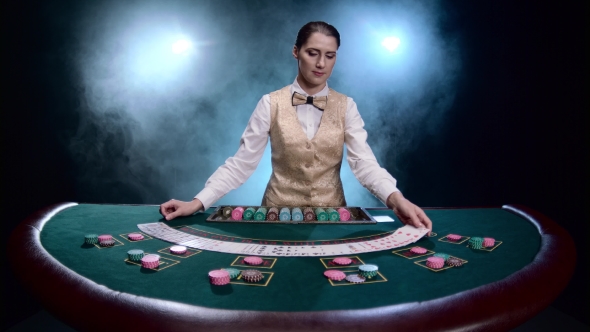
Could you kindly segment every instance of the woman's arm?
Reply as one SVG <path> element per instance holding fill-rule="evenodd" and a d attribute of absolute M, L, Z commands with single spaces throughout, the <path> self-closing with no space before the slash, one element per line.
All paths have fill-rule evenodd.
<path fill-rule="evenodd" d="M 270 124 L 270 99 L 269 95 L 265 95 L 261 99 L 255 109 L 241 138 L 238 150 L 234 156 L 227 159 L 224 164 L 217 169 L 209 178 L 206 183 L 205 188 L 190 202 L 171 200 L 165 203 L 160 206 L 160 212 L 168 221 L 179 216 L 188 216 L 202 209 L 205 210 L 230 191 L 237 188 L 241 185 L 253 174 L 261 159 L 268 141 Z"/>

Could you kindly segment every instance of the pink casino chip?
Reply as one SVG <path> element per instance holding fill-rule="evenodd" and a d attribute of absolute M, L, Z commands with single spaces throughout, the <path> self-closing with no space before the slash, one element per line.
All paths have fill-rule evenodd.
<path fill-rule="evenodd" d="M 415 247 L 411 248 L 410 252 L 414 254 L 423 254 L 427 253 L 427 249 L 420 247 Z"/>
<path fill-rule="evenodd" d="M 483 247 L 493 247 L 495 244 L 495 239 L 493 238 L 488 237 L 484 237 L 483 240 Z"/>
<path fill-rule="evenodd" d="M 210 283 L 214 285 L 225 285 L 229 283 L 230 281 L 230 275 L 228 271 L 220 269 L 221 270 L 213 270 L 208 273 L 209 279 L 210 279 Z"/>
<path fill-rule="evenodd" d="M 142 267 L 152 269 L 159 267 L 159 262 L 160 256 L 158 255 L 153 254 L 150 254 L 146 255 L 141 259 Z"/>
<path fill-rule="evenodd" d="M 326 270 L 324 273 L 324 277 L 325 275 L 328 279 L 336 281 L 340 281 L 346 278 L 346 274 L 344 272 L 337 270 Z"/>
<path fill-rule="evenodd" d="M 444 265 L 444 258 L 440 257 L 429 257 L 426 262 L 426 265 L 431 268 L 435 269 L 439 269 L 443 267 Z"/>
<path fill-rule="evenodd" d="M 170 246 L 170 251 L 172 254 L 181 255 L 186 253 L 187 252 L 187 248 L 184 246 L 172 246 L 171 248 Z"/>
<path fill-rule="evenodd" d="M 258 265 L 262 264 L 263 260 L 262 258 L 255 256 L 250 256 L 245 258 L 244 257 L 244 262 L 249 265 Z"/>
<path fill-rule="evenodd" d="M 462 236 L 455 234 L 449 234 L 448 236 L 447 234 L 447 239 L 451 241 L 459 241 L 462 237 Z"/>
<path fill-rule="evenodd" d="M 344 257 L 337 257 L 332 260 L 335 264 L 340 265 L 348 265 L 352 263 L 352 260 L 350 258 Z"/>
<path fill-rule="evenodd" d="M 236 207 L 232 212 L 232 219 L 235 220 L 242 220 L 243 215 L 244 211 L 244 208 L 242 207 Z"/>
<path fill-rule="evenodd" d="M 99 235 L 98 238 L 99 242 L 108 241 L 113 239 L 112 235 L 108 234 L 102 234 L 104 235 Z"/>
<path fill-rule="evenodd" d="M 128 238 L 133 241 L 137 241 L 145 239 L 144 238 L 144 236 L 142 234 L 138 233 L 130 233 L 129 235 L 128 233 Z"/>
<path fill-rule="evenodd" d="M 350 218 L 350 213 L 347 209 L 343 208 L 340 208 L 336 211 L 338 212 L 340 216 L 340 220 L 343 221 L 348 221 Z"/>

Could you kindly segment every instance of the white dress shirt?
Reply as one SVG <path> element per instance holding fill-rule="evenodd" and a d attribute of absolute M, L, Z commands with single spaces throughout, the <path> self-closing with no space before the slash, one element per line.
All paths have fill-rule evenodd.
<path fill-rule="evenodd" d="M 238 151 L 213 173 L 207 181 L 204 189 L 196 196 L 203 204 L 205 211 L 230 191 L 239 187 L 253 174 L 263 155 L 269 138 L 269 134 L 271 118 L 270 105 L 270 96 L 266 93 L 258 103 L 241 138 Z M 385 169 L 380 167 L 372 151 L 367 142 L 367 133 L 364 127 L 364 123 L 352 98 L 347 97 L 347 107 L 345 119 L 345 143 L 347 150 L 347 160 L 353 173 L 360 183 L 385 204 L 390 194 L 398 190 L 396 186 L 396 181 Z M 307 135 L 308 139 L 312 139 L 318 131 L 323 112 L 310 104 L 296 106 L 297 116 L 303 130 Z M 296 92 L 308 96 L 299 85 L 296 78 L 291 87 L 291 93 Z M 326 87 L 314 96 L 327 96 L 329 90 L 326 83 Z"/>

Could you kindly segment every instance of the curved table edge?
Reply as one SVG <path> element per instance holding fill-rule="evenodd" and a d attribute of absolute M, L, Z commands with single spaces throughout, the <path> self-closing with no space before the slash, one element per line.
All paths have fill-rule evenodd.
<path fill-rule="evenodd" d="M 200 328 L 212 331 L 229 331 L 238 327 L 243 331 L 340 331 L 344 325 L 348 331 L 390 331 L 394 326 L 396 330 L 429 331 L 488 331 L 509 330 L 531 318 L 550 304 L 564 288 L 572 275 L 575 263 L 575 249 L 571 237 L 561 226 L 535 210 L 519 205 L 505 205 L 504 209 L 520 216 L 536 226 L 542 238 L 540 250 L 532 262 L 519 271 L 499 281 L 438 299 L 368 309 L 312 312 L 267 312 L 214 309 L 150 298 L 114 291 L 77 274 L 61 264 L 42 247 L 40 240 L 40 233 L 45 223 L 54 215 L 77 203 L 59 203 L 40 210 L 21 222 L 11 235 L 9 242 L 9 259 L 15 273 L 24 285 L 42 304 L 51 313 L 77 330 L 99 330 L 106 326 L 135 329 L 192 331 Z"/>

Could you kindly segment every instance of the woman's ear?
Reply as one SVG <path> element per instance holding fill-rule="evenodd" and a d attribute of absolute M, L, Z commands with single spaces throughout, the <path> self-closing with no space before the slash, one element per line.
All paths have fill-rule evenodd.
<path fill-rule="evenodd" d="M 295 59 L 298 59 L 298 50 L 296 46 L 294 46 L 293 49 L 292 53 Z"/>

